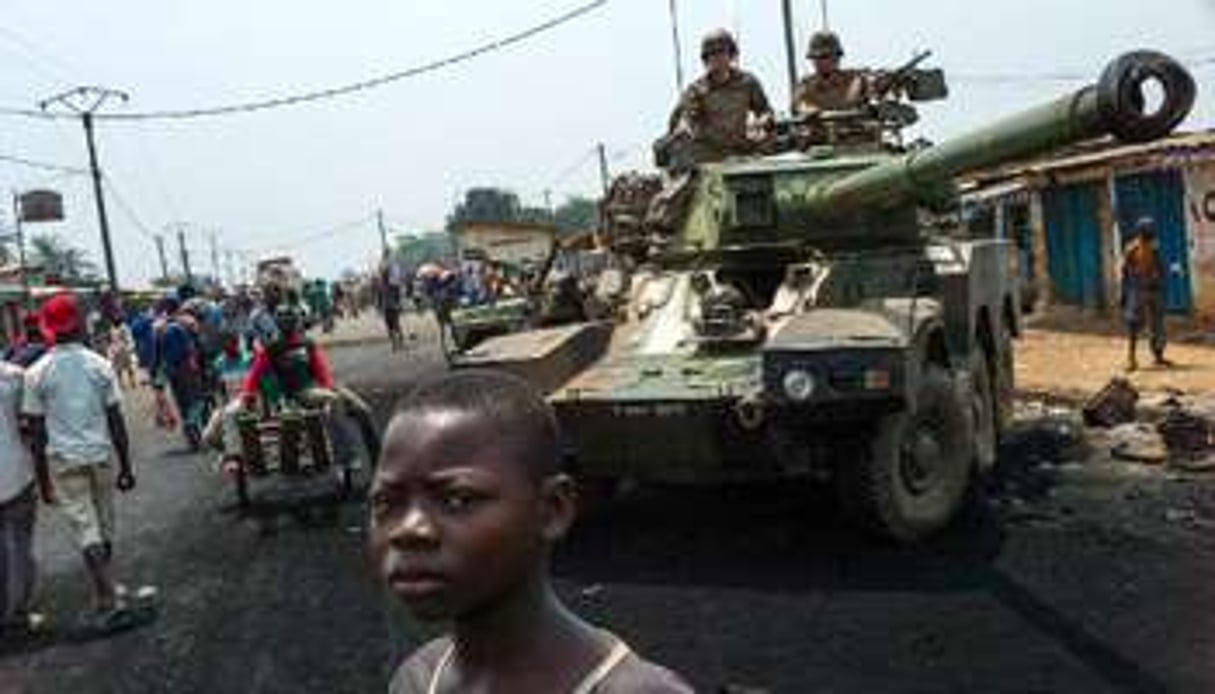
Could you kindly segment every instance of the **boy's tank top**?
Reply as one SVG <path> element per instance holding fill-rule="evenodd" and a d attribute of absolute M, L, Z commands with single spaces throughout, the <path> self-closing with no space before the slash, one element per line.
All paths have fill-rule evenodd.
<path fill-rule="evenodd" d="M 634 694 L 640 692 L 648 694 L 690 694 L 694 690 L 674 673 L 639 657 L 619 638 L 609 634 L 614 646 L 606 657 L 587 674 L 571 694 Z M 389 694 L 439 694 L 441 680 L 450 665 L 454 652 L 454 646 L 448 637 L 430 642 L 417 651 L 399 667 L 389 687 Z"/>

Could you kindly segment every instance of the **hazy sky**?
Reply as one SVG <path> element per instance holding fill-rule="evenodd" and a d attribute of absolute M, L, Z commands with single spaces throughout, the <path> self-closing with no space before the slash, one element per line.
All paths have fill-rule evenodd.
<path fill-rule="evenodd" d="M 253 114 L 184 121 L 99 123 L 98 141 L 102 163 L 122 200 L 153 234 L 173 222 L 187 222 L 194 268 L 210 269 L 207 234 L 216 231 L 221 246 L 262 254 L 288 247 L 311 273 L 328 275 L 366 263 L 379 246 L 371 212 L 380 206 L 396 231 L 437 228 L 462 189 L 482 185 L 509 186 L 537 205 L 548 188 L 555 197 L 598 192 L 598 172 L 590 153 L 596 141 L 606 143 L 613 170 L 640 167 L 676 96 L 667 0 L 609 0 L 603 8 L 531 41 L 443 70 L 349 97 Z M 408 68 L 529 27 L 579 5 L 586 0 L 346 0 L 342 3 L 289 0 L 107 0 L 3 0 L 0 39 L 0 107 L 23 107 L 76 84 L 99 84 L 130 92 L 129 111 L 212 106 L 333 86 Z M 952 99 L 923 109 L 923 133 L 938 139 L 1093 80 L 1107 60 L 1132 47 L 1157 47 L 1193 63 L 1200 90 L 1198 109 L 1188 128 L 1215 126 L 1215 0 L 1028 0 L 993 2 L 967 0 L 833 0 L 829 22 L 843 35 L 850 64 L 893 65 L 928 47 L 951 76 Z M 699 36 L 715 26 L 731 26 L 741 37 L 744 67 L 759 75 L 776 105 L 788 102 L 778 1 L 770 0 L 679 0 L 686 73 L 696 75 Z M 0 116 L 0 154 L 73 165 L 87 162 L 79 122 L 43 122 Z M 65 192 L 69 222 L 41 228 L 59 233 L 101 258 L 88 179 L 32 170 L 0 162 L 0 186 L 6 189 L 52 186 Z M 128 286 L 159 273 L 153 243 L 112 195 L 109 202 L 120 280 Z M 818 0 L 796 0 L 799 55 L 818 20 Z"/>

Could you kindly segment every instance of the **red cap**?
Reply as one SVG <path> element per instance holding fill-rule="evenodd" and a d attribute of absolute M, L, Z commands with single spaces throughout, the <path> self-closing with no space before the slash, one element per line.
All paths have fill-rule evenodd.
<path fill-rule="evenodd" d="M 41 320 L 44 331 L 56 336 L 79 331 L 81 324 L 79 307 L 75 296 L 69 293 L 60 293 L 49 299 L 43 306 L 41 310 Z"/>

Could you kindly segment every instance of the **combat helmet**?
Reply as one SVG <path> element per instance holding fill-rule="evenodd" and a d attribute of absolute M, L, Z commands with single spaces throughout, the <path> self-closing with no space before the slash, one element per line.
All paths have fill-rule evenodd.
<path fill-rule="evenodd" d="M 724 51 L 732 56 L 738 55 L 738 47 L 737 42 L 733 35 L 726 29 L 717 29 L 706 34 L 702 40 L 701 45 L 701 55 L 702 59 L 718 51 Z"/>
<path fill-rule="evenodd" d="M 808 48 L 807 57 L 811 59 L 833 57 L 838 58 L 844 55 L 841 41 L 836 33 L 829 31 L 823 30 L 814 33 L 810 38 Z"/>

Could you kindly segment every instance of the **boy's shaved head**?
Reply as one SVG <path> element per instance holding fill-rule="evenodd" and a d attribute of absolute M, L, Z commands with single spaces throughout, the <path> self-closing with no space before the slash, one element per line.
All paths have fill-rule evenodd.
<path fill-rule="evenodd" d="M 434 412 L 455 412 L 475 415 L 491 425 L 500 436 L 501 445 L 510 448 L 515 460 L 526 467 L 530 477 L 539 481 L 560 471 L 560 449 L 556 419 L 552 409 L 537 391 L 524 380 L 506 372 L 487 370 L 468 370 L 449 373 L 423 381 L 409 391 L 397 404 L 393 417 Z"/>

